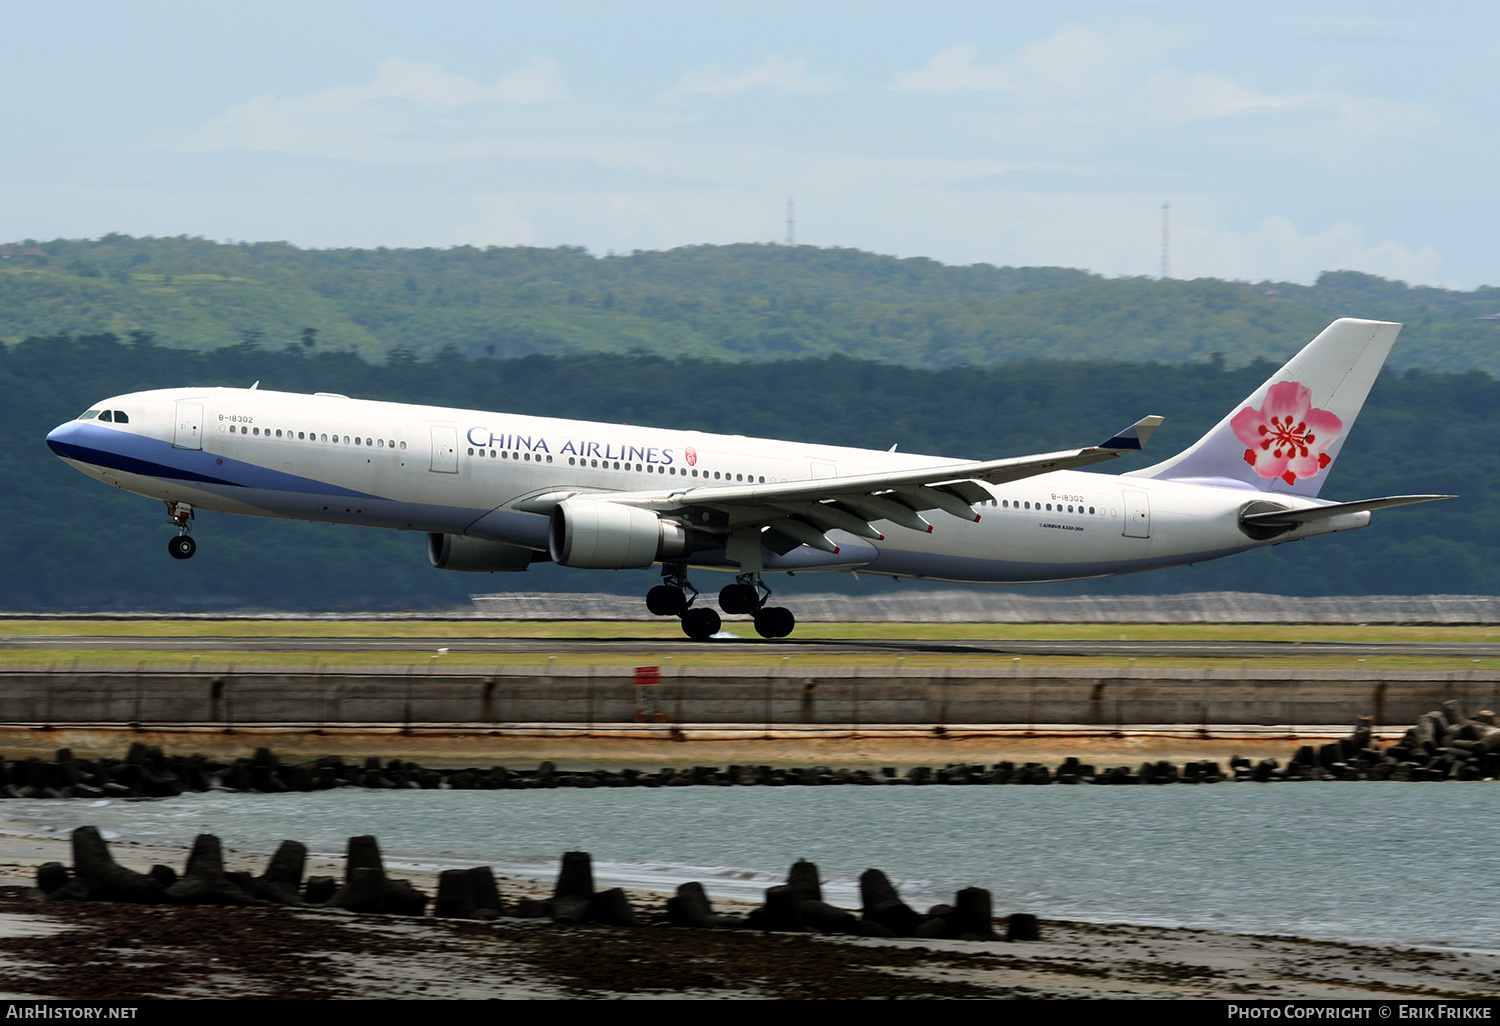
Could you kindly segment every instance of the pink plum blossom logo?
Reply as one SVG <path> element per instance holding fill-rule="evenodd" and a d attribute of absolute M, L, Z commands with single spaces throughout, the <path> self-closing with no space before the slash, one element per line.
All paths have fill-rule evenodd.
<path fill-rule="evenodd" d="M 685 448 L 685 456 L 687 461 L 690 466 L 696 466 L 698 457 L 696 451 L 691 445 Z"/>
<path fill-rule="evenodd" d="M 1299 477 L 1313 477 L 1333 462 L 1326 451 L 1339 436 L 1343 427 L 1342 421 L 1333 413 L 1313 406 L 1311 390 L 1296 381 L 1284 381 L 1271 386 L 1261 410 L 1245 407 L 1231 419 L 1230 425 L 1237 438 L 1247 446 L 1243 458 L 1261 478 L 1280 478 L 1294 485 Z"/>

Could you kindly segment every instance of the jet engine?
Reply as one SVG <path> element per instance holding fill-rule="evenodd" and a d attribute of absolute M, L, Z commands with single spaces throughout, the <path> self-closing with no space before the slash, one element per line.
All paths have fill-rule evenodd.
<path fill-rule="evenodd" d="M 434 567 L 450 571 L 475 572 L 525 571 L 531 562 L 546 559 L 543 554 L 527 548 L 490 540 L 443 533 L 429 533 L 427 537 L 429 560 Z"/>
<path fill-rule="evenodd" d="M 568 498 L 553 509 L 549 529 L 549 551 L 554 562 L 571 567 L 597 569 L 626 569 L 650 567 L 655 561 L 681 558 L 693 551 L 690 534 L 683 524 L 661 518 L 651 511 L 607 501 Z"/>

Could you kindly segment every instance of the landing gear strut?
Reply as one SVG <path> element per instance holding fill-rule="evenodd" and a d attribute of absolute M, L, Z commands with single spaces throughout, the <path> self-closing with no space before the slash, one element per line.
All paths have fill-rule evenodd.
<path fill-rule="evenodd" d="M 719 596 L 720 607 L 728 614 L 752 614 L 756 632 L 766 639 L 776 639 L 788 636 L 795 627 L 795 618 L 791 611 L 783 607 L 768 606 L 772 593 L 762 580 L 759 573 L 747 573 L 738 575 L 736 582 L 723 588 Z"/>
<path fill-rule="evenodd" d="M 676 616 L 681 619 L 683 632 L 691 639 L 704 640 L 721 630 L 721 620 L 717 612 L 710 608 L 693 606 L 700 593 L 687 580 L 685 565 L 679 564 L 664 564 L 662 571 L 663 583 L 651 589 L 646 598 L 648 610 L 656 616 Z"/>
<path fill-rule="evenodd" d="M 194 515 L 192 507 L 188 503 L 174 502 L 167 502 L 169 517 L 179 530 L 179 536 L 169 539 L 168 546 L 169 555 L 178 560 L 191 558 L 196 550 L 196 544 L 190 535 L 191 526 L 190 522 Z"/>

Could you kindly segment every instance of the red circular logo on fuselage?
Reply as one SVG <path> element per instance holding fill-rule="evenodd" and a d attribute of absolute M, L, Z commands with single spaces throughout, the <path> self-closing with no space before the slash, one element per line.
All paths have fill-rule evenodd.
<path fill-rule="evenodd" d="M 689 446 L 685 448 L 685 457 L 689 466 L 696 466 L 697 460 L 697 455 L 696 451 L 693 447 Z"/>

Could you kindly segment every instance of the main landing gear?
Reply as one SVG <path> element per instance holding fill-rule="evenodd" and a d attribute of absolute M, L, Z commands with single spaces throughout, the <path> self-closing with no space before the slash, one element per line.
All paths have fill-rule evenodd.
<path fill-rule="evenodd" d="M 192 557 L 196 550 L 196 544 L 190 535 L 190 522 L 193 517 L 193 509 L 188 503 L 167 502 L 169 517 L 179 530 L 179 536 L 169 539 L 168 546 L 169 553 L 174 559 L 184 560 Z"/>
<path fill-rule="evenodd" d="M 756 631 L 764 638 L 777 639 L 787 637 L 795 627 L 795 618 L 791 611 L 783 607 L 772 607 L 765 604 L 770 600 L 772 593 L 757 573 L 746 573 L 738 576 L 735 583 L 724 587 L 719 594 L 719 605 L 727 614 L 752 614 Z"/>
<path fill-rule="evenodd" d="M 678 616 L 681 620 L 684 633 L 695 641 L 708 638 L 722 630 L 722 619 L 714 609 L 694 605 L 700 594 L 688 581 L 685 566 L 669 564 L 663 566 L 663 583 L 651 589 L 646 596 L 648 610 L 655 616 Z M 761 580 L 758 572 L 738 575 L 735 583 L 724 587 L 719 594 L 719 605 L 725 613 L 733 615 L 751 614 L 757 634 L 768 639 L 785 638 L 795 627 L 795 616 L 787 608 L 766 606 L 772 592 Z"/>
<path fill-rule="evenodd" d="M 646 599 L 648 610 L 655 616 L 676 616 L 681 619 L 683 632 L 690 638 L 696 640 L 706 639 L 719 632 L 722 626 L 719 614 L 710 608 L 692 606 L 700 594 L 686 578 L 686 567 L 680 564 L 664 564 L 662 572 L 663 583 L 649 590 Z"/>

